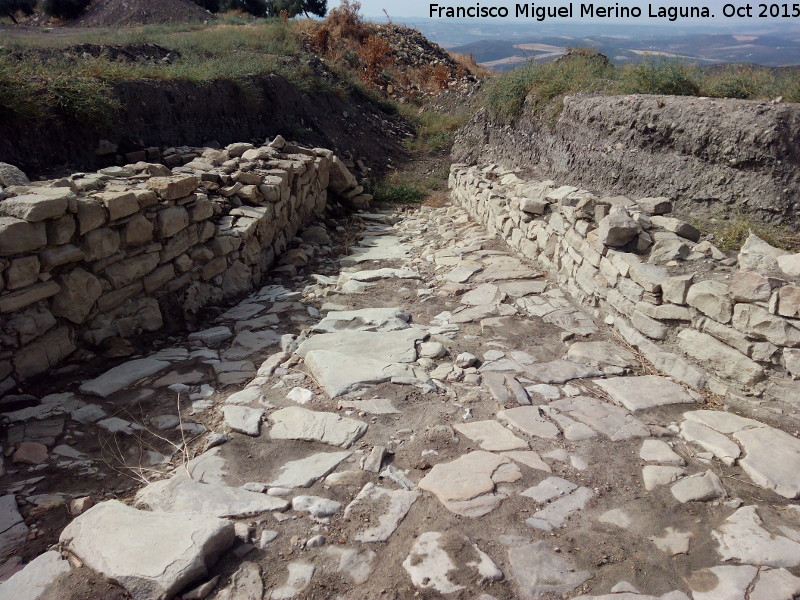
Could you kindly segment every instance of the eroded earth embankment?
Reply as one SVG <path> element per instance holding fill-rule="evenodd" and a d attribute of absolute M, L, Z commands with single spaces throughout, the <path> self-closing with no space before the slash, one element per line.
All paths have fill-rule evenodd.
<path fill-rule="evenodd" d="M 562 111 L 554 120 L 530 109 L 510 124 L 493 117 L 487 109 L 481 110 L 458 135 L 453 153 L 455 162 L 488 164 L 495 162 L 507 168 L 520 168 L 539 179 L 553 179 L 612 195 L 665 196 L 675 200 L 677 211 L 684 216 L 715 215 L 733 206 L 768 220 L 798 223 L 800 172 L 800 104 L 790 104 L 690 97 L 636 95 L 628 96 L 566 96 Z"/>

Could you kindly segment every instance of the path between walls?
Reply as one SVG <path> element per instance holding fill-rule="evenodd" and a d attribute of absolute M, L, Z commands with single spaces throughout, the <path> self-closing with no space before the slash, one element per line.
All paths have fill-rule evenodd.
<path fill-rule="evenodd" d="M 544 268 L 522 261 L 455 206 L 359 215 L 361 236 L 347 257 L 329 254 L 329 232 L 314 226 L 301 234 L 318 252 L 297 278 L 281 276 L 220 316 L 211 328 L 175 339 L 171 346 L 125 363 L 35 407 L 4 415 L 8 423 L 0 529 L 5 576 L 37 557 L 0 586 L 0 599 L 72 598 L 89 589 L 108 598 L 128 597 L 114 582 L 135 598 L 320 598 L 597 599 L 788 600 L 800 592 L 800 510 L 791 503 L 800 493 L 800 442 L 790 433 L 704 405 L 702 395 L 651 370 L 543 275 Z"/>

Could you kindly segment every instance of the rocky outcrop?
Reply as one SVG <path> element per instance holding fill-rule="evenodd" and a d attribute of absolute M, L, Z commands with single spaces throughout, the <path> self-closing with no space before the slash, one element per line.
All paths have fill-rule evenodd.
<path fill-rule="evenodd" d="M 256 147 L 248 143 L 231 144 L 224 151 L 209 148 L 187 149 L 180 164 L 173 169 L 145 161 L 57 180 L 10 186 L 4 190 L 8 197 L 0 202 L 0 333 L 3 347 L 0 356 L 0 393 L 15 388 L 16 384 L 53 368 L 80 347 L 96 347 L 109 338 L 126 338 L 161 329 L 167 320 L 192 319 L 203 307 L 239 295 L 259 283 L 303 225 L 327 206 L 329 195 L 351 205 L 366 207 L 370 200 L 343 162 L 329 150 L 303 148 L 289 144 L 280 136 L 267 146 Z M 305 260 L 300 247 L 278 267 L 291 275 L 295 262 Z"/>
<path fill-rule="evenodd" d="M 508 168 L 523 168 L 532 178 L 568 181 L 609 195 L 666 196 L 674 198 L 679 213 L 695 217 L 704 212 L 712 215 L 732 206 L 769 220 L 800 223 L 800 158 L 797 141 L 800 130 L 800 105 L 739 100 L 665 96 L 636 95 L 632 96 L 571 96 L 564 98 L 562 111 L 555 122 L 542 118 L 531 109 L 511 124 L 500 122 L 485 109 L 480 111 L 457 136 L 453 152 L 455 161 L 472 164 L 500 163 Z"/>

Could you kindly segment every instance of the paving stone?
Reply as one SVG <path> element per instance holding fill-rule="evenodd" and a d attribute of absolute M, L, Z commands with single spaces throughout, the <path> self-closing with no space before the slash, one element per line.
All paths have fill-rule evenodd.
<path fill-rule="evenodd" d="M 639 454 L 641 459 L 647 462 L 654 462 L 666 465 L 683 466 L 685 463 L 684 459 L 676 453 L 673 450 L 666 442 L 659 440 L 647 439 L 644 440 Z"/>
<path fill-rule="evenodd" d="M 598 522 L 614 525 L 620 528 L 625 529 L 629 528 L 633 522 L 633 520 L 627 512 L 622 509 L 616 508 L 605 512 L 598 518 Z"/>
<path fill-rule="evenodd" d="M 262 571 L 260 566 L 253 562 L 244 562 L 231 576 L 229 585 L 224 588 L 215 596 L 215 600 L 262 600 L 264 589 L 264 583 L 262 579 Z"/>
<path fill-rule="evenodd" d="M 634 367 L 637 363 L 635 355 L 630 351 L 610 342 L 579 342 L 572 343 L 567 351 L 567 359 L 574 362 L 592 366 L 614 366 L 622 368 L 629 368 Z"/>
<path fill-rule="evenodd" d="M 269 435 L 273 439 L 280 439 L 316 441 L 345 448 L 349 447 L 364 435 L 367 429 L 367 424 L 360 421 L 339 416 L 333 413 L 328 413 L 312 411 L 299 407 L 287 407 L 272 413 L 269 418 L 273 425 Z"/>
<path fill-rule="evenodd" d="M 522 406 L 500 411 L 497 414 L 498 419 L 508 422 L 513 427 L 529 435 L 545 439 L 556 439 L 560 433 L 559 429 L 540 414 L 538 407 L 534 406 Z"/>
<path fill-rule="evenodd" d="M 234 542 L 233 524 L 228 521 L 202 515 L 184 515 L 179 519 L 169 513 L 139 511 L 114 500 L 96 505 L 67 525 L 59 538 L 61 543 L 87 566 L 121 585 L 137 600 L 165 599 L 173 596 L 188 584 L 207 575 L 207 570 L 221 553 L 228 549 Z"/>
<path fill-rule="evenodd" d="M 307 353 L 305 357 L 305 363 L 314 378 L 331 398 L 337 397 L 371 385 L 390 381 L 392 376 L 392 363 L 384 360 L 378 360 L 362 356 L 354 356 L 323 350 L 315 350 Z"/>
<path fill-rule="evenodd" d="M 326 452 L 314 454 L 305 458 L 287 462 L 282 466 L 276 479 L 269 483 L 270 486 L 294 488 L 303 488 L 308 487 L 316 481 L 332 472 L 337 466 L 353 454 L 349 451 L 341 452 Z"/>
<path fill-rule="evenodd" d="M 739 460 L 739 465 L 757 485 L 769 489 L 786 498 L 800 498 L 800 440 L 780 430 L 770 427 L 762 426 L 756 428 L 746 429 L 733 433 L 733 437 L 740 443 L 744 450 L 745 456 Z M 776 449 L 779 453 L 780 460 L 776 460 Z"/>
<path fill-rule="evenodd" d="M 496 421 L 492 420 L 476 421 L 456 424 L 454 427 L 457 431 L 477 443 L 483 450 L 494 451 L 501 451 L 528 448 L 528 443 L 516 436 Z"/>
<path fill-rule="evenodd" d="M 800 594 L 800 578 L 796 577 L 788 571 L 784 569 L 771 569 L 763 568 L 759 570 L 758 579 L 749 594 L 749 600 L 793 600 L 796 596 Z"/>
<path fill-rule="evenodd" d="M 421 279 L 419 272 L 413 269 L 407 268 L 402 268 L 398 269 L 392 268 L 381 268 L 373 270 L 365 270 L 354 272 L 344 272 L 339 276 L 347 280 L 354 280 L 364 282 L 368 282 L 386 279 Z"/>
<path fill-rule="evenodd" d="M 419 496 L 418 492 L 406 490 L 392 490 L 377 486 L 370 482 L 365 485 L 351 503 L 345 508 L 344 517 L 360 524 L 357 531 L 352 538 L 356 541 L 366 543 L 375 542 L 382 542 L 388 540 L 408 513 Z"/>
<path fill-rule="evenodd" d="M 461 264 L 444 276 L 445 280 L 455 283 L 463 283 L 467 281 L 476 273 L 482 270 L 482 266 L 475 264 Z"/>
<path fill-rule="evenodd" d="M 316 569 L 313 564 L 297 561 L 287 564 L 288 573 L 286 581 L 283 585 L 278 587 L 273 590 L 271 596 L 272 600 L 290 600 L 307 588 L 310 584 Z"/>
<path fill-rule="evenodd" d="M 690 540 L 695 536 L 690 532 L 681 532 L 671 527 L 667 527 L 661 537 L 651 536 L 649 538 L 656 546 L 660 550 L 672 556 L 679 554 L 686 554 L 689 550 Z"/>
<path fill-rule="evenodd" d="M 136 495 L 136 507 L 164 512 L 188 514 L 199 514 L 224 518 L 240 518 L 258 515 L 277 510 L 285 510 L 288 506 L 288 502 L 268 495 L 215 483 L 202 483 L 180 474 L 169 479 L 153 482 L 141 489 Z"/>
<path fill-rule="evenodd" d="M 739 600 L 747 597 L 747 592 L 751 583 L 756 576 L 758 571 L 756 567 L 749 565 L 739 566 L 718 566 L 696 571 L 688 578 L 687 582 L 692 592 L 694 600 Z"/>
<path fill-rule="evenodd" d="M 559 477 L 549 477 L 536 485 L 520 493 L 521 496 L 525 496 L 531 498 L 537 502 L 542 504 L 571 492 L 577 489 L 577 485 L 569 481 Z"/>
<path fill-rule="evenodd" d="M 608 393 L 612 400 L 630 410 L 634 411 L 672 404 L 689 404 L 697 402 L 686 391 L 682 386 L 666 378 L 654 375 L 631 377 L 618 377 L 602 380 L 593 381 L 607 393 Z"/>
<path fill-rule="evenodd" d="M 661 485 L 666 485 L 674 482 L 680 478 L 686 475 L 686 470 L 680 467 L 653 465 L 648 465 L 643 468 L 642 473 L 645 489 L 650 491 Z"/>
<path fill-rule="evenodd" d="M 594 495 L 591 489 L 584 487 L 578 487 L 577 489 L 565 496 L 553 501 L 544 508 L 538 511 L 525 521 L 529 526 L 546 531 L 551 531 L 552 529 L 562 527 L 570 516 L 578 512 L 583 510 Z"/>
<path fill-rule="evenodd" d="M 105 398 L 118 391 L 127 387 L 143 378 L 154 375 L 170 367 L 169 362 L 152 358 L 146 358 L 129 361 L 107 371 L 102 375 L 92 380 L 83 383 L 79 389 L 82 393 L 93 395 Z"/>
<path fill-rule="evenodd" d="M 558 411 L 567 413 L 570 417 L 591 427 L 614 441 L 618 441 L 638 437 L 650 437 L 650 432 L 646 425 L 634 417 L 623 408 L 606 403 L 594 398 L 583 396 L 572 397 L 551 402 L 550 406 Z"/>
<path fill-rule="evenodd" d="M 732 466 L 741 453 L 739 446 L 722 434 L 700 423 L 694 421 L 686 420 L 681 424 L 680 433 L 681 437 L 690 443 L 694 443 L 702 447 L 705 451 L 710 452 L 728 466 Z"/>
<path fill-rule="evenodd" d="M 228 326 L 219 326 L 189 334 L 187 339 L 190 341 L 199 341 L 207 345 L 215 345 L 223 342 L 233 337 L 233 334 Z"/>
<path fill-rule="evenodd" d="M 411 317 L 407 310 L 396 308 L 368 308 L 359 310 L 339 311 L 331 311 L 316 325 L 312 327 L 314 331 L 320 333 L 332 333 L 340 330 L 385 331 L 392 331 L 408 328 Z"/>
<path fill-rule="evenodd" d="M 260 431 L 261 421 L 265 411 L 261 409 L 255 409 L 247 407 L 235 405 L 226 405 L 222 409 L 225 425 L 235 431 L 256 437 L 260 435 Z"/>
<path fill-rule="evenodd" d="M 21 443 L 12 456 L 12 462 L 16 463 L 34 465 L 38 465 L 44 462 L 48 457 L 48 451 L 46 445 L 39 443 L 26 441 Z"/>
<path fill-rule="evenodd" d="M 490 581 L 498 581 L 503 579 L 503 573 L 491 559 L 463 534 L 455 531 L 442 532 L 424 532 L 419 535 L 402 565 L 408 573 L 414 586 L 424 589 L 431 589 L 442 594 L 449 594 L 468 588 L 464 583 L 480 584 Z"/>
<path fill-rule="evenodd" d="M 525 375 L 536 381 L 549 384 L 558 383 L 564 383 L 576 379 L 595 377 L 603 374 L 603 372 L 597 368 L 584 365 L 567 360 L 557 360 L 549 362 L 540 363 L 526 367 L 524 371 Z"/>
<path fill-rule="evenodd" d="M 507 452 L 503 452 L 502 455 L 536 470 L 540 470 L 546 472 L 551 472 L 550 466 L 542 460 L 538 453 L 531 451 L 509 451 Z"/>
<path fill-rule="evenodd" d="M 231 343 L 230 347 L 223 354 L 223 359 L 233 361 L 241 359 L 249 358 L 256 354 L 276 345 L 280 342 L 280 335 L 274 331 L 269 330 L 249 331 L 245 330 L 238 333 Z"/>
<path fill-rule="evenodd" d="M 61 576 L 69 572 L 71 568 L 69 562 L 63 559 L 58 551 L 48 551 L 35 558 L 22 569 L 0 585 L 0 598 L 11 600 L 38 600 L 43 597 L 46 590 Z"/>
<path fill-rule="evenodd" d="M 762 521 L 758 514 L 755 506 L 746 506 L 739 509 L 726 519 L 722 525 L 712 532 L 712 536 L 719 544 L 718 552 L 723 561 L 734 560 L 741 563 L 774 567 L 795 567 L 800 565 L 800 543 L 786 537 L 772 534 L 762 527 Z"/>
<path fill-rule="evenodd" d="M 301 343 L 296 352 L 305 358 L 310 351 L 328 351 L 355 357 L 361 357 L 393 363 L 405 363 L 417 360 L 416 343 L 427 337 L 426 332 L 411 328 L 402 330 L 382 332 L 352 331 L 343 331 L 313 336 Z"/>
<path fill-rule="evenodd" d="M 591 573 L 587 571 L 577 571 L 575 567 L 566 556 L 554 552 L 548 542 L 542 541 L 536 541 L 528 543 L 516 544 L 508 548 L 508 558 L 510 566 L 512 579 L 517 589 L 516 597 L 520 600 L 538 600 L 549 595 L 566 595 L 592 577 Z"/>
<path fill-rule="evenodd" d="M 497 483 L 512 483 L 522 477 L 520 470 L 510 459 L 483 451 L 473 451 L 448 463 L 436 464 L 419 483 L 419 488 L 434 493 L 449 511 L 472 517 L 482 516 L 497 508 L 505 496 L 494 492 Z"/>
<path fill-rule="evenodd" d="M 372 574 L 377 553 L 371 550 L 350 548 L 332 547 L 327 547 L 324 552 L 326 556 L 330 557 L 336 561 L 335 571 L 340 574 L 349 578 L 356 585 L 360 585 L 366 583 Z"/>

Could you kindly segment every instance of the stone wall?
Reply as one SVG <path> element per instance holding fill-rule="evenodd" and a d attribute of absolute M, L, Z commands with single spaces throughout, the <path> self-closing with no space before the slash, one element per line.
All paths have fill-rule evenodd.
<path fill-rule="evenodd" d="M 244 143 L 230 145 L 225 149 L 184 149 L 182 165 L 171 169 L 161 164 L 142 162 L 53 181 L 29 183 L 21 172 L 14 175 L 18 184 L 5 188 L 0 200 L 0 394 L 55 366 L 79 349 L 96 347 L 109 338 L 127 338 L 163 328 L 165 322 L 194 317 L 202 307 L 238 295 L 259 283 L 302 225 L 325 208 L 330 192 L 357 204 L 369 201 L 351 173 L 330 150 L 293 147 L 280 138 L 260 149 Z M 290 261 L 282 269 L 293 269 Z"/>
<path fill-rule="evenodd" d="M 790 382 L 784 375 L 800 376 L 800 254 L 793 255 L 772 247 L 752 234 L 737 258 L 727 256 L 708 241 L 700 241 L 700 233 L 688 223 L 666 215 L 673 209 L 668 198 L 642 198 L 636 201 L 621 196 L 603 197 L 576 187 L 556 185 L 553 181 L 530 181 L 498 166 L 479 167 L 456 164 L 451 167 L 450 184 L 453 197 L 477 220 L 529 259 L 537 259 L 574 297 L 589 306 L 658 369 L 683 382 L 723 395 L 729 392 L 760 395 L 767 387 L 768 376 Z M 536 305 L 522 298 L 520 308 L 536 315 Z"/>

